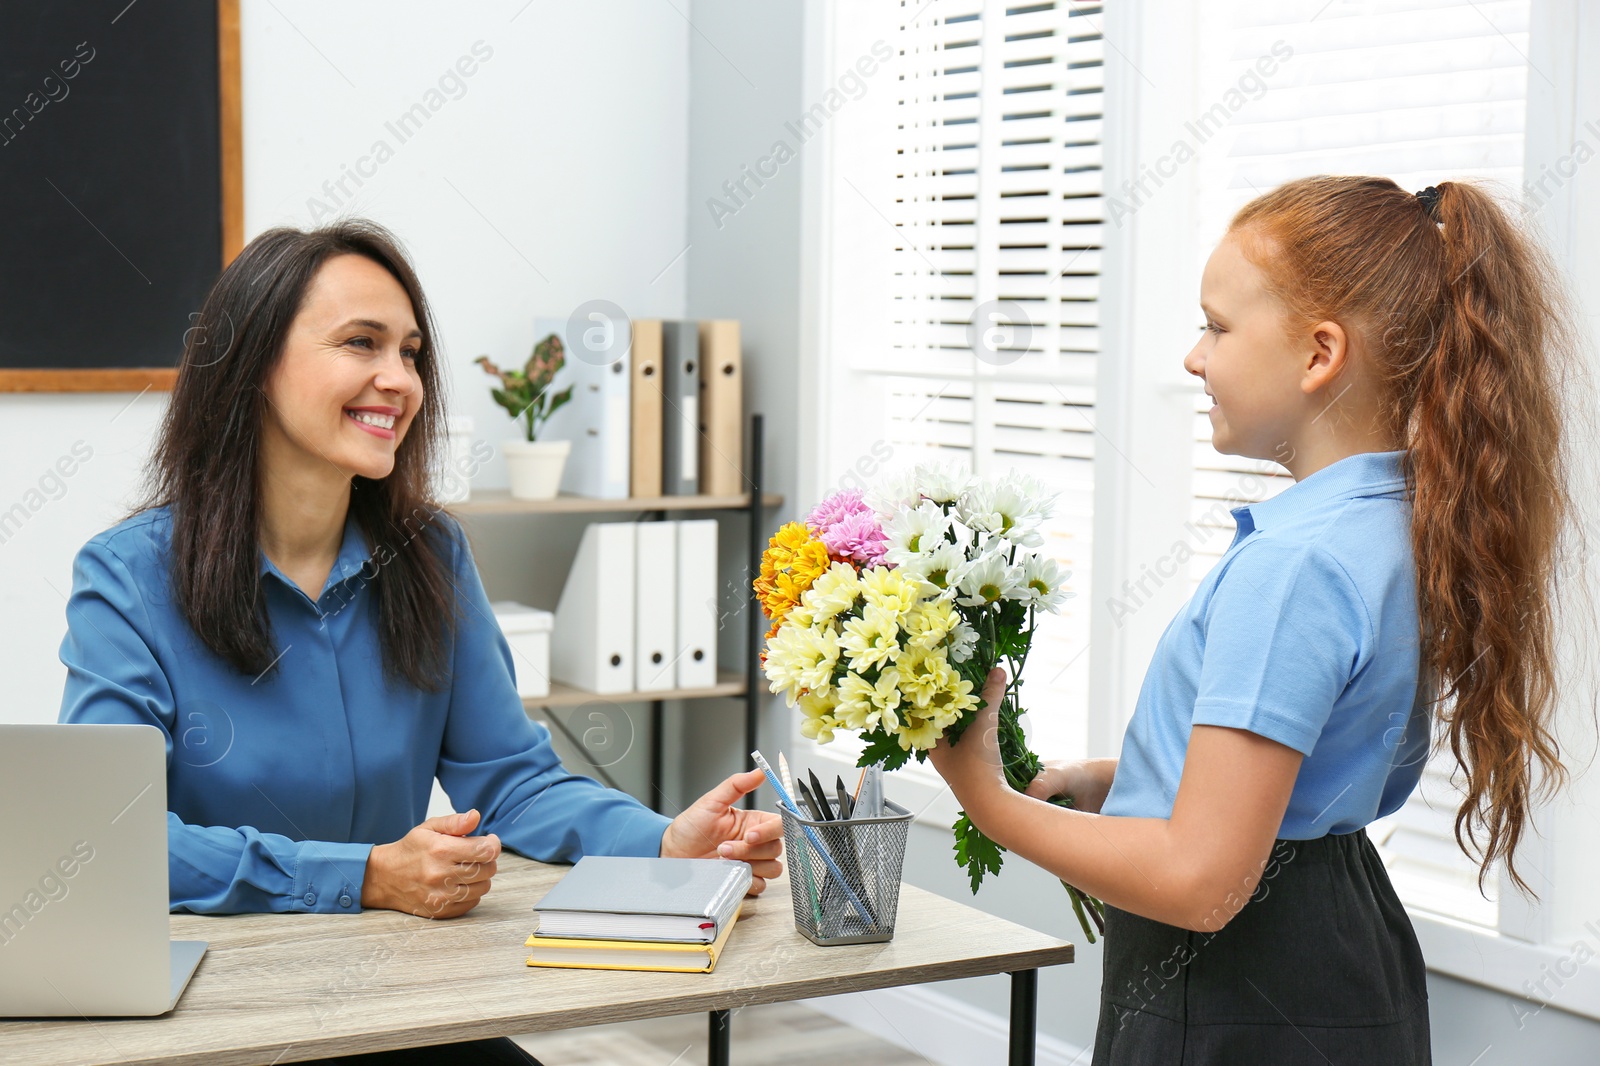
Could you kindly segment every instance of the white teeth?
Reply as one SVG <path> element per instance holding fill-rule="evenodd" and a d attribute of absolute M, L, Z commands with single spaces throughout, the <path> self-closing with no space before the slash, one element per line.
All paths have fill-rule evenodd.
<path fill-rule="evenodd" d="M 392 429 L 395 422 L 394 416 L 362 411 L 347 410 L 346 414 L 357 421 L 380 428 Z"/>

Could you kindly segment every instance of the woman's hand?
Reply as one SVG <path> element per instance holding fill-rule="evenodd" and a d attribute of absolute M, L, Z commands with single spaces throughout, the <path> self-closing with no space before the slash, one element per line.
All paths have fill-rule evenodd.
<path fill-rule="evenodd" d="M 973 806 L 995 790 L 1008 790 L 1001 762 L 998 739 L 998 710 L 1008 681 L 1005 668 L 995 667 L 989 674 L 982 692 L 983 704 L 955 744 L 942 739 L 927 755 L 971 818 Z"/>
<path fill-rule="evenodd" d="M 452 918 L 469 912 L 489 890 L 502 846 L 498 836 L 467 837 L 481 822 L 478 810 L 442 816 L 422 822 L 399 841 L 374 847 L 369 855 L 361 896 L 362 908 L 390 909 L 430 918 Z"/>
<path fill-rule="evenodd" d="M 702 797 L 671 822 L 663 834 L 660 851 L 662 857 L 710 858 L 717 857 L 745 861 L 751 866 L 753 878 L 747 895 L 758 895 L 765 889 L 767 880 L 781 875 L 782 822 L 776 813 L 745 809 L 736 805 L 743 796 L 759 787 L 765 778 L 759 769 L 731 776 Z"/>
<path fill-rule="evenodd" d="M 1024 792 L 1031 797 L 1046 801 L 1057 795 L 1071 796 L 1074 809 L 1094 813 L 1099 813 L 1111 786 L 1117 763 L 1115 757 L 1069 761 L 1048 761 Z"/>

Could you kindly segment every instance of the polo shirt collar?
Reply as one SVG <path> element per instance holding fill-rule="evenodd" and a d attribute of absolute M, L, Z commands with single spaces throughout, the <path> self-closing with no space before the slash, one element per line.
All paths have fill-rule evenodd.
<path fill-rule="evenodd" d="M 340 549 L 324 588 L 350 578 L 359 572 L 372 555 L 372 550 L 352 508 L 347 513 Z M 264 551 L 260 551 L 260 564 L 259 571 L 261 575 L 273 574 L 290 586 L 295 584 L 274 565 Z"/>
<path fill-rule="evenodd" d="M 1230 509 L 1242 534 L 1282 523 L 1333 501 L 1384 495 L 1406 486 L 1403 464 L 1404 450 L 1352 454 L 1328 465 L 1266 500 Z"/>

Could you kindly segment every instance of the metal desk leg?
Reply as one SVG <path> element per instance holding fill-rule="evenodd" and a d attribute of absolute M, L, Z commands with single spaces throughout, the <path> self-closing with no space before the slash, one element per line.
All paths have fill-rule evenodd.
<path fill-rule="evenodd" d="M 712 1010 L 709 1014 L 709 1039 L 708 1062 L 709 1066 L 730 1066 L 731 1058 L 731 1022 L 732 1012 L 728 1010 Z"/>
<path fill-rule="evenodd" d="M 1011 992 L 1008 1063 L 1012 1066 L 1034 1066 L 1037 1016 L 1037 970 L 1029 969 L 1011 973 Z"/>

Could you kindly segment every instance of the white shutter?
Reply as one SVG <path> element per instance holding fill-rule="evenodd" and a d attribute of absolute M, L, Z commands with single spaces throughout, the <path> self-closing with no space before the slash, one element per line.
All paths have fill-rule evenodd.
<path fill-rule="evenodd" d="M 1083 752 L 1085 744 L 1095 362 L 1098 357 L 1098 295 L 1103 216 L 1100 167 L 1102 42 L 1096 5 L 955 0 L 903 3 L 869 0 L 897 57 L 873 122 L 858 113 L 835 126 L 829 180 L 831 195 L 842 199 L 864 221 L 835 216 L 830 262 L 833 321 L 829 336 L 832 373 L 824 394 L 853 397 L 849 427 L 837 423 L 822 443 L 831 480 L 850 470 L 867 441 L 878 435 L 893 452 L 892 469 L 926 459 L 959 459 L 986 476 L 1022 469 L 1062 493 L 1046 542 L 1071 576 L 1075 599 L 1043 623 L 1028 664 L 1025 702 L 1037 748 L 1063 755 Z M 975 358 L 968 336 L 975 310 L 993 300 L 1019 306 L 1030 329 L 1001 331 L 1001 358 Z M 837 39 L 834 66 L 843 68 L 866 46 Z M 854 0 L 834 5 L 837 19 L 863 18 Z"/>
<path fill-rule="evenodd" d="M 1499 180 L 1510 194 L 1521 188 L 1529 7 L 1527 0 L 1379 2 L 1309 0 L 1303 3 L 1206 5 L 1201 16 L 1201 106 L 1220 99 L 1275 42 L 1285 42 L 1294 52 L 1267 80 L 1268 91 L 1247 102 L 1199 153 L 1201 253 L 1208 256 L 1233 213 L 1249 199 L 1291 178 L 1320 173 L 1385 174 L 1410 191 L 1455 178 L 1484 177 Z M 1453 763 L 1447 749 L 1430 762 L 1421 785 L 1400 811 L 1370 827 L 1398 891 L 1408 905 L 1493 928 L 1499 919 L 1497 903 L 1477 893 L 1477 868 L 1453 842 L 1453 819 L 1460 792 L 1449 780 Z M 1211 448 L 1206 399 L 1197 383 L 1193 517 L 1212 529 L 1190 564 L 1191 589 L 1214 566 L 1234 534 L 1228 507 L 1269 497 L 1293 482 L 1278 465 L 1219 455 Z M 1196 307 L 1197 330 L 1205 318 Z M 1485 885 L 1494 897 L 1495 878 Z"/>

